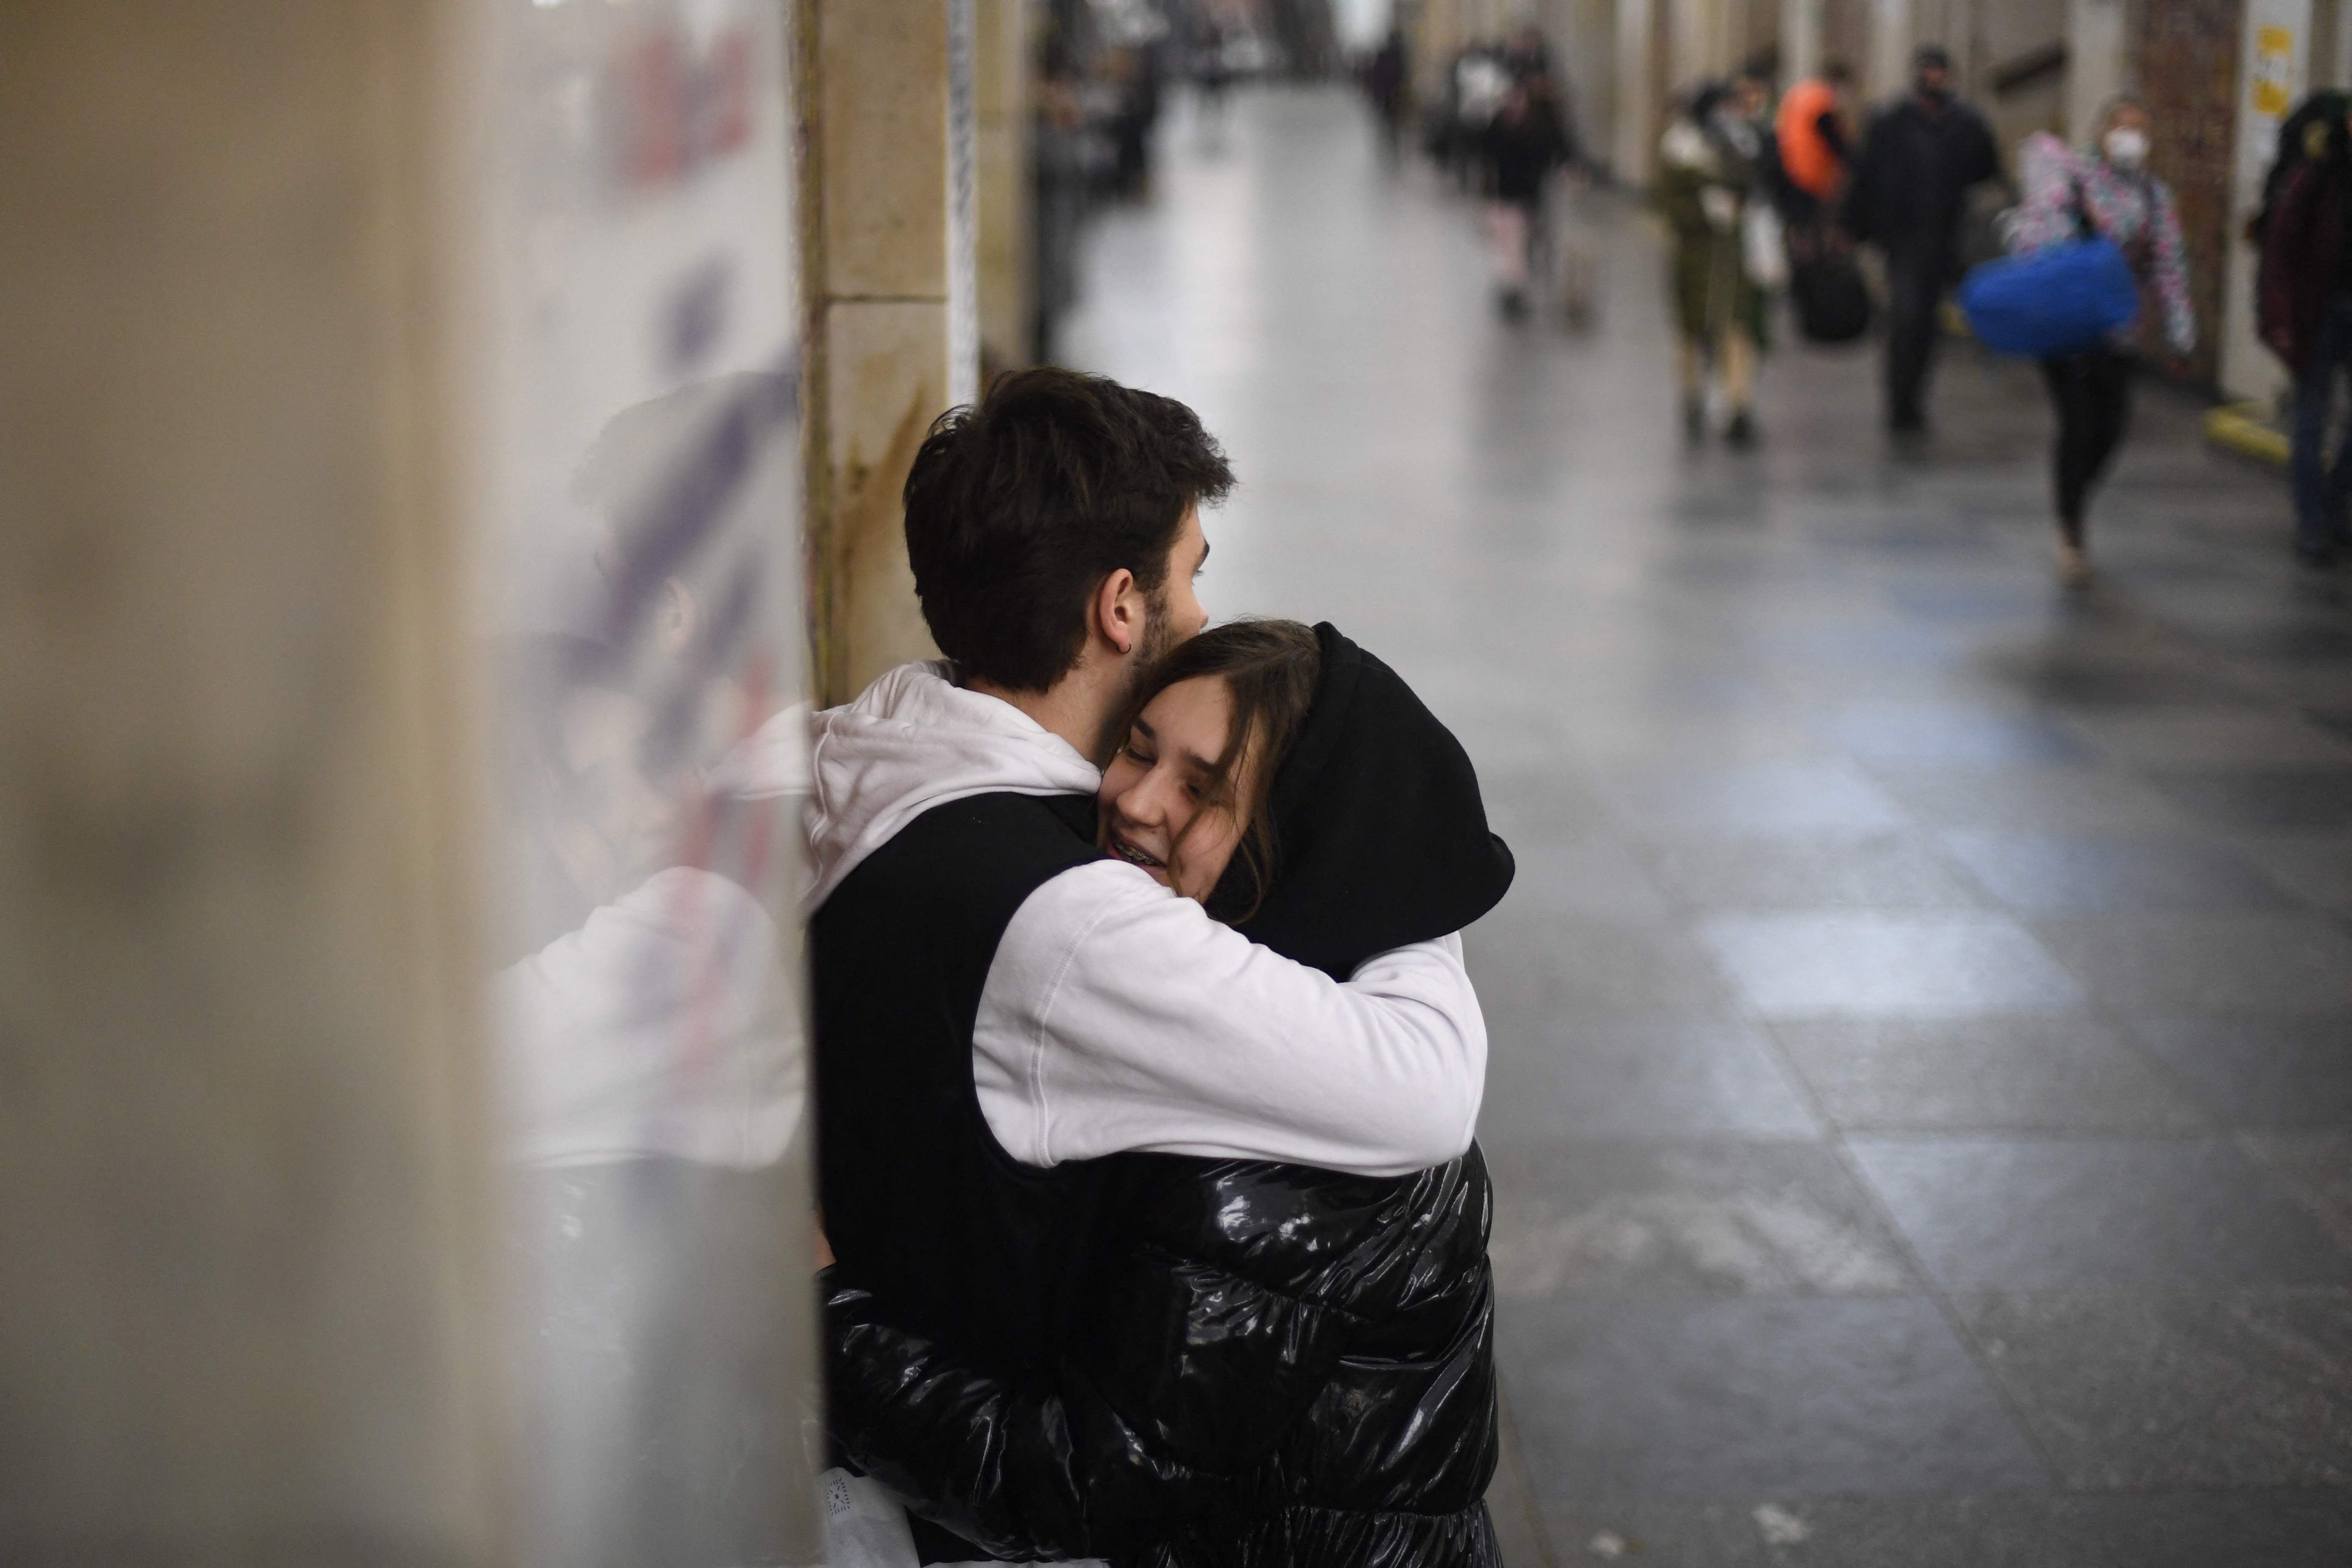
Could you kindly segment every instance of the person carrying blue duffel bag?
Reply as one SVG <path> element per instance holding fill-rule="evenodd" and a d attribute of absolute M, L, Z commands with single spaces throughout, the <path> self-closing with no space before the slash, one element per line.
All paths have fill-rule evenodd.
<path fill-rule="evenodd" d="M 2020 153 L 2023 199 L 2008 225 L 2011 258 L 1979 266 L 1962 285 L 1960 301 L 1978 337 L 1995 352 L 2039 359 L 2060 421 L 2053 464 L 2061 574 L 2070 584 L 2088 579 L 2084 520 L 2090 489 L 2107 466 L 2125 434 L 2143 294 L 2152 294 L 2159 309 L 2167 346 L 2176 357 L 2192 350 L 2197 337 L 2183 244 L 2172 194 L 2147 170 L 2150 117 L 2137 101 L 2120 98 L 2107 107 L 2094 150 L 2077 153 L 2045 132 L 2029 138 Z"/>

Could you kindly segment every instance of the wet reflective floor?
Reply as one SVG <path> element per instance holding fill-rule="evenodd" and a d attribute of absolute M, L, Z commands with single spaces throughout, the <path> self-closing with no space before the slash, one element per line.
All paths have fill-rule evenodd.
<path fill-rule="evenodd" d="M 1511 1462 L 1494 1496 L 1514 1563 L 2339 1565 L 2352 1561 L 2352 583 L 2294 566 L 2282 479 L 2206 448 L 2189 403 L 2144 389 L 2120 469 L 2093 510 L 2094 587 L 2071 596 L 2055 584 L 2044 473 L 2051 420 L 2033 370 L 1950 352 L 1934 390 L 1927 450 L 1898 458 L 1879 432 L 1874 356 L 1780 347 L 1763 375 L 1759 449 L 1685 448 L 1672 385 L 1656 242 L 1626 207 L 1589 197 L 1567 225 L 1599 257 L 1599 321 L 1587 334 L 1495 319 L 1473 209 L 1422 164 L 1388 171 L 1348 93 L 1268 90 L 1238 98 L 1224 126 L 1169 125 L 1153 197 L 1097 223 L 1064 358 L 1190 401 L 1229 446 L 1244 488 L 1212 524 L 1211 609 L 1329 618 L 1397 665 L 1468 742 L 1521 870 L 1511 898 L 1469 938 L 1494 1044 L 1483 1133 L 1498 1184 L 1496 1260 Z"/>

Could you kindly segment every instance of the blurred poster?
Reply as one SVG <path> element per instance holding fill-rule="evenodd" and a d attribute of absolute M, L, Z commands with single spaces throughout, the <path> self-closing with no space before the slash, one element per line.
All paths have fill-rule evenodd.
<path fill-rule="evenodd" d="M 793 142 L 785 6 L 777 0 L 482 0 L 493 8 L 494 425 L 483 440 L 493 520 L 481 544 L 495 809 L 487 860 L 497 919 L 490 965 L 508 1186 L 523 1557 L 530 1563 L 740 1565 L 817 1561 L 808 1449 L 815 1407 L 803 1033 L 795 897 L 805 774 Z"/>

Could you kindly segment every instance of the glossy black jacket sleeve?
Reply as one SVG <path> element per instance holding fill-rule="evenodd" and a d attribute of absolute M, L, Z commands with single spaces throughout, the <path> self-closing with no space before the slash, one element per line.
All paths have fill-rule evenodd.
<path fill-rule="evenodd" d="M 1171 1461 L 1151 1450 L 1096 1391 L 1076 1378 L 1064 1378 L 1065 1392 L 1032 1390 L 972 1370 L 932 1341 L 890 1324 L 870 1294 L 845 1279 L 837 1267 L 822 1279 L 827 1351 L 828 1423 L 835 1441 L 851 1461 L 897 1491 L 915 1511 L 1002 1556 L 1045 1559 L 1119 1553 L 1151 1537 L 1164 1517 L 1228 1512 L 1237 1483 L 1224 1475 Z"/>
<path fill-rule="evenodd" d="M 1232 1527 L 1271 1508 L 1279 1488 L 1269 1456 L 1320 1390 L 1343 1351 L 1353 1319 L 1341 1308 L 1301 1299 L 1139 1237 L 1097 1268 L 1085 1321 L 1049 1386 L 1024 1386 L 974 1370 L 929 1340 L 892 1324 L 872 1297 L 837 1268 L 823 1276 L 830 1428 L 847 1457 L 906 1498 L 915 1511 L 1003 1556 L 1118 1556 L 1183 1530 Z"/>

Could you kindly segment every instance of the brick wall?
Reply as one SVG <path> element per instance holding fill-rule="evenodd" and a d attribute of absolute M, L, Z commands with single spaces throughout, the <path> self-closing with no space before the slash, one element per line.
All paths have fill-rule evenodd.
<path fill-rule="evenodd" d="M 2200 339 L 2194 364 L 2198 379 L 2210 382 L 2217 378 L 2234 138 L 2236 94 L 2244 0 L 2147 0 L 2137 8 L 2139 86 L 2154 122 L 2152 169 L 2170 184 L 2178 199 L 2189 262 Z"/>

